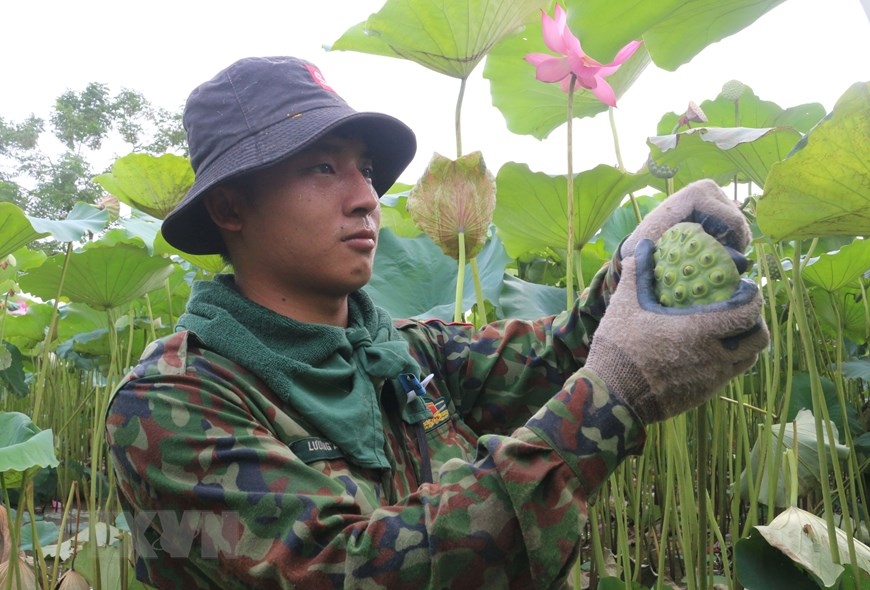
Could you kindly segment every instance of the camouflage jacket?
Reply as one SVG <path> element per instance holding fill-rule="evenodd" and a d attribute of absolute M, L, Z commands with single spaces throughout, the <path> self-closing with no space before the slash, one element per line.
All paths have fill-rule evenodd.
<path fill-rule="evenodd" d="M 107 415 L 107 438 L 125 515 L 133 533 L 137 578 L 160 588 L 304 588 L 410 588 L 548 588 L 561 586 L 578 552 L 588 499 L 626 456 L 640 452 L 646 433 L 634 414 L 592 373 L 582 368 L 590 336 L 606 304 L 605 273 L 600 273 L 589 292 L 571 311 L 535 321 L 505 320 L 475 330 L 471 325 L 403 320 L 395 323 L 429 380 L 419 392 L 432 416 L 414 425 L 402 419 L 401 405 L 408 395 L 395 381 L 379 382 L 381 425 L 360 423 L 359 428 L 383 427 L 391 470 L 358 468 L 242 366 L 203 348 L 192 333 L 182 331 L 153 343 L 113 395 Z"/>

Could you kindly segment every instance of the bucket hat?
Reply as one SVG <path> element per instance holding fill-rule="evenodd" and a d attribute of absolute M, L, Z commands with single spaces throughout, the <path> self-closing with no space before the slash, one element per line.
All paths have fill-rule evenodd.
<path fill-rule="evenodd" d="M 252 57 L 237 61 L 197 88 L 189 95 L 183 114 L 183 124 L 187 134 L 191 164 L 195 173 L 195 182 L 183 199 L 164 219 L 161 232 L 168 243 L 182 251 L 192 254 L 213 254 L 223 251 L 222 239 L 203 204 L 203 195 L 211 188 L 227 180 L 274 164 L 301 151 L 332 131 L 350 129 L 366 143 L 374 168 L 373 186 L 379 196 L 386 192 L 414 157 L 417 140 L 410 128 L 394 117 L 385 114 L 355 111 L 332 89 L 314 64 L 294 57 Z"/>

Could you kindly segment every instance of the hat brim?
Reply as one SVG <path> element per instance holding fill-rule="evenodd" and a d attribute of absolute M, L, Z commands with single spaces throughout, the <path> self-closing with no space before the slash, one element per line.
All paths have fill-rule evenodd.
<path fill-rule="evenodd" d="M 180 203 L 163 221 L 161 232 L 168 243 L 181 251 L 196 255 L 216 254 L 224 251 L 223 241 L 218 230 L 204 206 L 202 197 L 211 188 L 225 181 L 275 164 L 309 147 L 328 134 L 340 129 L 350 131 L 365 142 L 375 170 L 373 185 L 379 197 L 391 187 L 416 154 L 416 139 L 412 130 L 399 120 L 386 114 L 355 111 L 344 104 L 320 109 L 295 117 L 289 117 L 234 145 L 197 173 L 194 184 Z"/>

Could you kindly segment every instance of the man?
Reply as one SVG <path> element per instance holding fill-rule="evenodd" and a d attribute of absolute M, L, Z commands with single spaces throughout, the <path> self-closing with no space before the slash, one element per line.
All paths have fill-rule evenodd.
<path fill-rule="evenodd" d="M 599 273 L 589 291 L 570 312 L 532 322 L 507 320 L 476 330 L 470 325 L 392 320 L 360 290 L 371 276 L 380 217 L 379 199 L 414 156 L 416 142 L 410 129 L 387 115 L 355 112 L 331 89 L 315 66 L 291 57 L 243 59 L 193 91 L 183 113 L 196 180 L 188 195 L 164 221 L 162 233 L 176 247 L 194 254 L 219 253 L 232 263 L 233 273 L 195 284 L 177 332 L 152 344 L 115 393 L 107 415 L 107 436 L 125 510 L 134 523 L 138 578 L 161 588 L 521 588 L 560 586 L 576 556 L 588 498 L 624 458 L 643 449 L 644 426 L 694 407 L 752 364 L 768 339 L 757 287 L 745 280 L 730 301 L 684 310 L 662 309 L 652 296 L 652 240 L 678 221 L 696 220 L 734 250 L 743 251 L 751 238 L 744 218 L 713 183 L 703 181 L 674 195 L 647 217 L 619 249 L 621 261 Z"/>

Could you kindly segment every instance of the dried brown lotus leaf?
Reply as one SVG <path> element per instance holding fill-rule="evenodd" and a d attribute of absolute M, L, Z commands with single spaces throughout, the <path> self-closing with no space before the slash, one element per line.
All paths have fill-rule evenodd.
<path fill-rule="evenodd" d="M 91 587 L 86 578 L 78 572 L 74 570 L 67 570 L 60 578 L 56 586 L 55 585 L 56 590 L 89 590 Z"/>
<path fill-rule="evenodd" d="M 39 588 L 33 568 L 22 553 L 17 557 L 12 559 L 17 559 L 16 570 L 14 571 L 11 565 L 11 561 L 0 563 L 0 588 L 6 589 L 11 587 L 14 590 L 36 590 Z M 13 581 L 8 581 L 11 576 Z"/>

